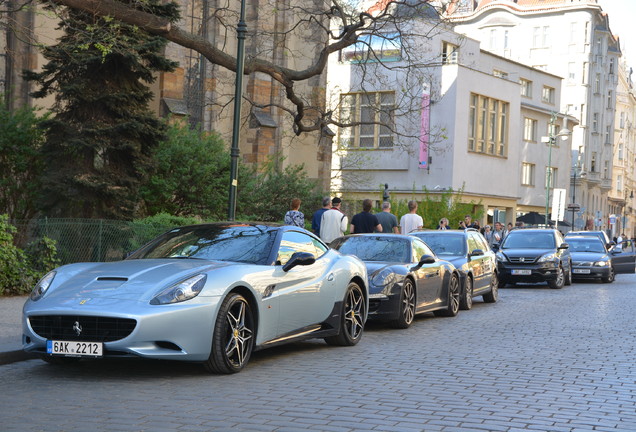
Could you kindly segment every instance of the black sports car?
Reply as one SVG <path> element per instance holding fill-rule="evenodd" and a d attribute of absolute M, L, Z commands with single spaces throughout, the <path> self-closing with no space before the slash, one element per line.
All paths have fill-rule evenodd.
<path fill-rule="evenodd" d="M 417 237 L 393 234 L 359 234 L 340 237 L 332 242 L 331 247 L 338 249 L 341 253 L 355 255 L 366 264 L 369 278 L 369 320 L 387 321 L 395 328 L 406 328 L 410 326 L 416 314 L 428 312 L 433 312 L 438 316 L 456 316 L 459 310 L 460 276 L 456 268 L 448 261 L 440 260 L 428 246 Z"/>

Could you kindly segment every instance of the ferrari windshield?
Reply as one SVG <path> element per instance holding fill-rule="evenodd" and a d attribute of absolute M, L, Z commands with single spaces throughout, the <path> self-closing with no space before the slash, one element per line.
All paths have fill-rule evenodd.
<path fill-rule="evenodd" d="M 344 242 L 339 244 L 338 249 L 341 253 L 354 255 L 364 261 L 377 261 L 411 263 L 410 242 L 406 239 L 380 235 L 378 236 L 355 236 L 347 238 Z"/>
<path fill-rule="evenodd" d="M 418 232 L 410 234 L 422 239 L 438 256 L 461 256 L 466 255 L 466 243 L 463 233 L 453 234 L 440 234 L 436 232 Z"/>
<path fill-rule="evenodd" d="M 264 226 L 240 225 L 201 225 L 174 229 L 158 237 L 131 255 L 128 259 L 184 258 L 241 262 L 255 264 L 266 264 L 277 232 L 270 227 Z"/>

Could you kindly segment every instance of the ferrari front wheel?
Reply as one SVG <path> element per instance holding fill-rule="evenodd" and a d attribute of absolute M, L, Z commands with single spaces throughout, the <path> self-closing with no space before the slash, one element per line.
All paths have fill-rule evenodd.
<path fill-rule="evenodd" d="M 366 322 L 366 300 L 362 289 L 356 282 L 350 282 L 347 288 L 342 307 L 342 311 L 340 319 L 340 327 L 338 335 L 334 336 L 326 337 L 325 340 L 329 345 L 350 346 L 357 344 L 362 336 L 365 320 Z"/>
<path fill-rule="evenodd" d="M 204 367 L 210 372 L 220 374 L 227 374 L 239 372 L 248 363 L 253 348 L 255 331 L 253 314 L 249 302 L 241 295 L 237 293 L 232 293 L 225 298 L 220 308 L 217 316 L 212 339 L 212 348 L 208 360 L 204 362 Z"/>

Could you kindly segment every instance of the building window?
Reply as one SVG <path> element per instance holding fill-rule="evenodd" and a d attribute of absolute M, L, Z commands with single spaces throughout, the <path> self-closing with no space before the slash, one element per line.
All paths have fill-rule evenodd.
<path fill-rule="evenodd" d="M 610 141 L 611 135 L 611 127 L 609 124 L 607 127 L 606 125 L 605 138 L 605 144 L 610 144 L 611 140 Z"/>
<path fill-rule="evenodd" d="M 576 44 L 577 40 L 577 35 L 578 37 L 577 30 L 577 23 L 575 22 L 571 22 L 570 25 L 569 44 Z"/>
<path fill-rule="evenodd" d="M 372 35 L 366 34 L 358 36 L 358 42 L 343 49 L 340 54 L 340 60 L 353 63 L 377 62 L 381 62 L 397 61 L 401 60 L 401 37 L 399 33 L 390 33 L 386 34 L 374 34 Z"/>
<path fill-rule="evenodd" d="M 595 75 L 594 88 L 594 92 L 598 94 L 599 92 L 600 94 L 601 82 L 601 77 L 600 73 L 596 73 Z"/>
<path fill-rule="evenodd" d="M 619 124 L 621 129 L 625 127 L 625 113 L 624 111 L 620 113 L 620 122 Z"/>
<path fill-rule="evenodd" d="M 546 167 L 546 184 L 550 189 L 554 189 L 555 185 L 557 184 L 558 168 L 554 167 Z"/>
<path fill-rule="evenodd" d="M 586 109 L 586 105 L 585 104 L 581 104 L 580 107 L 580 111 L 579 124 L 582 126 L 586 126 L 587 122 L 586 121 L 586 114 L 587 114 L 585 110 Z"/>
<path fill-rule="evenodd" d="M 551 87 L 545 86 L 543 87 L 542 96 L 542 101 L 545 103 L 554 104 L 555 102 L 555 89 Z"/>
<path fill-rule="evenodd" d="M 614 58 L 611 58 L 609 64 L 609 73 L 610 75 L 614 74 Z"/>
<path fill-rule="evenodd" d="M 618 144 L 618 159 L 622 161 L 624 158 L 624 146 L 622 142 Z"/>
<path fill-rule="evenodd" d="M 493 70 L 493 75 L 497 77 L 507 79 L 508 77 L 508 73 L 500 70 L 495 70 L 497 69 Z"/>
<path fill-rule="evenodd" d="M 576 79 L 576 63 L 572 62 L 568 62 L 568 74 L 567 78 L 569 83 L 575 83 Z"/>
<path fill-rule="evenodd" d="M 596 162 L 597 156 L 596 152 L 593 152 L 591 157 L 590 168 L 590 172 L 595 173 L 593 172 L 597 172 L 596 166 Z"/>
<path fill-rule="evenodd" d="M 459 47 L 456 45 L 447 42 L 443 42 L 442 51 L 442 64 L 458 64 L 458 53 Z"/>
<path fill-rule="evenodd" d="M 618 175 L 617 177 L 617 181 L 616 186 L 617 192 L 622 192 L 623 186 L 623 182 L 622 175 Z"/>
<path fill-rule="evenodd" d="M 593 113 L 592 130 L 592 132 L 597 133 L 598 133 L 598 124 L 599 114 L 597 113 Z"/>
<path fill-rule="evenodd" d="M 584 84 L 588 84 L 589 82 L 589 77 L 588 79 L 589 71 L 589 64 L 588 62 L 584 62 L 583 64 L 582 79 L 582 83 Z"/>
<path fill-rule="evenodd" d="M 469 151 L 498 156 L 503 156 L 507 155 L 508 119 L 509 103 L 475 94 L 471 94 L 470 100 L 469 115 L 468 147 Z"/>
<path fill-rule="evenodd" d="M 535 170 L 535 165 L 530 163 L 524 163 L 526 162 L 522 163 L 522 185 L 527 186 L 534 186 Z"/>
<path fill-rule="evenodd" d="M 531 81 L 524 79 L 520 79 L 521 95 L 525 97 L 531 98 L 532 96 L 532 81 Z"/>
<path fill-rule="evenodd" d="M 608 179 L 610 178 L 609 173 L 609 161 L 604 161 L 603 179 Z"/>
<path fill-rule="evenodd" d="M 348 127 L 340 127 L 339 132 L 339 145 L 344 147 L 363 148 L 391 148 L 394 143 L 393 131 L 395 126 L 394 112 L 395 108 L 395 92 L 374 92 L 372 93 L 353 93 L 341 95 L 340 114 L 340 122 L 345 123 L 363 123 L 356 126 Z"/>
<path fill-rule="evenodd" d="M 607 108 L 610 109 L 613 107 L 613 91 L 611 90 L 608 91 L 607 100 Z"/>
<path fill-rule="evenodd" d="M 537 140 L 537 120 L 529 118 L 524 118 L 524 132 L 523 137 L 525 141 L 536 142 Z"/>
<path fill-rule="evenodd" d="M 542 48 L 549 47 L 551 43 L 550 33 L 550 29 L 547 25 L 542 27 L 533 27 L 533 48 Z"/>

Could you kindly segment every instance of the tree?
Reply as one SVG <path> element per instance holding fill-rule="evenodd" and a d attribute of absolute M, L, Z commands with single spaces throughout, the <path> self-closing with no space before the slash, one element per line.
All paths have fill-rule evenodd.
<path fill-rule="evenodd" d="M 139 199 L 138 190 L 146 168 L 150 162 L 150 150 L 163 138 L 165 126 L 147 107 L 153 95 L 147 85 L 155 81 L 154 72 L 171 70 L 176 65 L 161 55 L 166 43 L 164 38 L 152 35 L 138 28 L 79 10 L 58 11 L 62 19 L 60 26 L 64 34 L 57 45 L 43 48 L 43 54 L 48 62 L 40 73 L 27 73 L 28 79 L 36 81 L 41 88 L 34 93 L 35 97 L 55 96 L 54 116 L 42 124 L 47 128 L 46 141 L 43 150 L 46 162 L 43 177 L 42 210 L 50 216 L 126 219 L 133 219 Z M 148 11 L 169 22 L 178 18 L 176 7 L 172 4 L 163 5 L 157 0 L 143 1 Z"/>
<path fill-rule="evenodd" d="M 152 152 L 154 164 L 148 174 L 148 181 L 141 187 L 141 193 L 145 203 L 147 212 L 152 215 L 163 212 L 179 216 L 197 216 L 207 219 L 223 219 L 226 214 L 227 189 L 230 167 L 230 156 L 226 149 L 224 143 L 217 134 L 201 132 L 178 123 L 170 127 L 166 137 Z"/>
<path fill-rule="evenodd" d="M 8 110 L 4 104 L 0 104 L 0 173 L 0 214 L 7 214 L 10 220 L 23 219 L 29 219 L 34 216 L 37 210 L 35 203 L 40 184 L 40 176 L 44 163 L 40 152 L 44 137 L 43 132 L 39 126 L 46 117 L 38 117 L 35 109 L 25 107 L 12 111 Z"/>
<path fill-rule="evenodd" d="M 303 94 L 298 85 L 315 79 L 325 71 L 329 57 L 349 47 L 357 46 L 366 47 L 366 56 L 383 67 L 392 68 L 390 62 L 385 62 L 374 41 L 378 40 L 394 41 L 398 39 L 404 42 L 406 53 L 409 41 L 421 38 L 430 38 L 431 28 L 419 31 L 417 26 L 405 26 L 415 18 L 434 19 L 441 26 L 441 21 L 430 4 L 429 0 L 381 0 L 376 3 L 362 2 L 354 7 L 351 2 L 338 0 L 321 0 L 282 2 L 275 0 L 250 0 L 250 4 L 261 14 L 271 14 L 271 24 L 249 28 L 248 42 L 250 46 L 244 68 L 245 75 L 258 73 L 265 74 L 277 82 L 286 99 L 285 103 L 275 104 L 249 100 L 253 107 L 264 108 L 274 107 L 287 112 L 293 117 L 293 132 L 298 135 L 305 132 L 322 131 L 329 125 L 352 126 L 352 122 L 344 122 L 335 118 L 331 109 L 325 107 L 324 98 L 314 94 Z M 159 35 L 177 44 L 198 51 L 212 64 L 233 72 L 237 71 L 237 61 L 230 41 L 238 21 L 237 2 L 231 7 L 229 2 L 218 2 L 207 15 L 210 19 L 208 25 L 222 28 L 217 33 L 225 34 L 226 40 L 214 43 L 197 33 L 188 31 L 168 19 L 159 16 L 148 9 L 146 0 L 48 0 L 53 3 L 100 16 L 106 16 L 139 27 L 152 34 Z M 415 72 L 421 67 L 439 63 L 437 56 L 426 58 L 408 57 L 409 65 L 404 67 Z M 282 66 L 281 56 L 294 57 L 293 67 Z"/>

